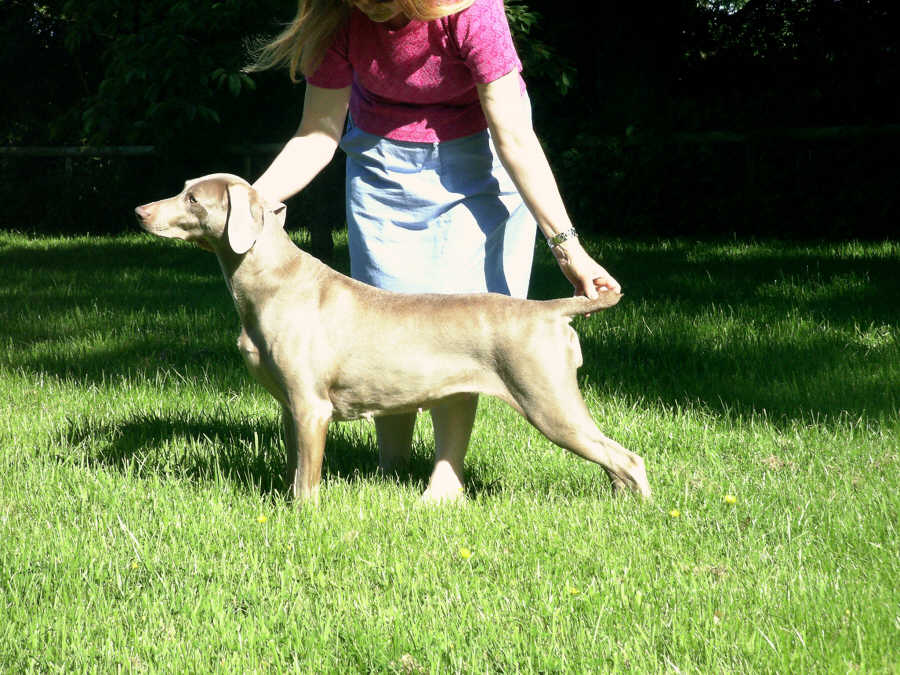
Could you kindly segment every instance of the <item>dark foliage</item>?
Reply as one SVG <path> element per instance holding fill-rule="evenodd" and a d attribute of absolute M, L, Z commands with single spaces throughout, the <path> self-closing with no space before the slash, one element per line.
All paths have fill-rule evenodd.
<path fill-rule="evenodd" d="M 640 234 L 774 234 L 791 236 L 880 237 L 894 235 L 897 220 L 898 132 L 900 69 L 900 9 L 893 0 L 671 0 L 663 4 L 616 0 L 599 4 L 594 18 L 547 0 L 507 0 L 507 9 L 525 67 L 537 125 L 576 223 L 581 229 Z M 251 162 L 226 147 L 286 140 L 299 120 L 303 86 L 291 86 L 283 72 L 244 76 L 246 39 L 273 32 L 292 16 L 293 2 L 226 0 L 210 3 L 98 0 L 53 0 L 43 3 L 11 0 L 0 6 L 0 60 L 10 92 L 0 100 L 0 126 L 3 145 L 153 145 L 161 150 L 156 158 L 53 159 L 0 156 L 0 196 L 6 205 L 0 227 L 47 230 L 112 231 L 127 227 L 133 205 L 176 191 L 184 178 L 215 169 L 257 175 L 269 157 L 257 156 Z M 342 224 L 341 171 L 339 165 L 322 176 L 292 206 L 292 223 L 329 228 Z M 789 130 L 850 126 L 854 133 L 798 134 Z M 702 136 L 712 130 L 739 132 L 742 136 Z"/>

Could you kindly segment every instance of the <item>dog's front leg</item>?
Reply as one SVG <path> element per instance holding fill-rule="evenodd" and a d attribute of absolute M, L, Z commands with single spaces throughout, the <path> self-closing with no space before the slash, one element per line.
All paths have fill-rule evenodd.
<path fill-rule="evenodd" d="M 318 503 L 318 497 L 325 442 L 330 416 L 311 413 L 307 410 L 295 410 L 287 405 L 282 405 L 283 415 L 284 443 L 287 455 L 286 482 L 295 501 Z"/>

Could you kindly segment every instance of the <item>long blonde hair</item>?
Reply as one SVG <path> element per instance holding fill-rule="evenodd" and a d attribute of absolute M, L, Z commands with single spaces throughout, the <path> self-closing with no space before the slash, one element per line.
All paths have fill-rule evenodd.
<path fill-rule="evenodd" d="M 292 22 L 279 34 L 269 41 L 262 41 L 250 47 L 252 63 L 245 68 L 245 72 L 256 72 L 287 65 L 292 82 L 298 82 L 301 76 L 308 76 L 318 67 L 331 43 L 335 33 L 348 18 L 353 4 L 353 0 L 298 0 L 298 10 Z M 454 14 L 472 5 L 475 0 L 396 0 L 403 14 L 415 21 L 429 21 Z"/>

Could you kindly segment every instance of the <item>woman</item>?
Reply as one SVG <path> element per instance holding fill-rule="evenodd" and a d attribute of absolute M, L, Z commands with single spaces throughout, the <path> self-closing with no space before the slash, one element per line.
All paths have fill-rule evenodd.
<path fill-rule="evenodd" d="M 347 155 L 347 217 L 352 276 L 368 283 L 399 292 L 498 292 L 525 297 L 530 274 L 536 222 L 575 293 L 595 297 L 598 288 L 620 289 L 619 285 L 580 245 L 532 125 L 527 95 L 501 0 L 300 0 L 298 14 L 288 29 L 261 50 L 252 71 L 288 63 L 294 82 L 301 73 L 307 80 L 303 112 L 298 131 L 254 186 L 268 199 L 283 201 L 298 192 L 330 162 L 339 144 Z M 477 395 L 464 395 L 432 408 L 437 460 L 424 498 L 437 500 L 452 499 L 462 493 L 462 469 L 477 406 Z M 392 470 L 408 460 L 416 414 L 377 417 L 375 423 L 382 469 Z"/>

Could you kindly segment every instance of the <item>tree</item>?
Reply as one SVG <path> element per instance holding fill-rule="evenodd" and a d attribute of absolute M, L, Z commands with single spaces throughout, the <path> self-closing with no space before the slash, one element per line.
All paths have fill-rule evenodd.
<path fill-rule="evenodd" d="M 205 142 L 222 136 L 209 133 L 211 127 L 221 127 L 242 92 L 256 88 L 253 79 L 240 72 L 246 58 L 241 44 L 248 35 L 272 29 L 278 2 L 231 0 L 207 3 L 148 1 L 137 3 L 109 2 L 101 0 L 66 0 L 59 14 L 66 27 L 65 43 L 75 62 L 83 64 L 81 76 L 90 89 L 82 104 L 83 135 L 89 143 L 146 143 L 168 145 Z"/>
<path fill-rule="evenodd" d="M 542 0 L 506 0 L 506 7 L 530 91 L 536 125 L 579 223 L 607 219 L 615 204 L 625 205 L 620 220 L 653 222 L 674 212 L 673 199 L 685 208 L 702 200 L 675 186 L 676 178 L 704 168 L 689 153 L 677 159 L 662 141 L 672 132 L 712 129 L 744 130 L 818 125 L 895 123 L 900 115 L 900 11 L 896 0 L 668 0 L 665 4 L 615 0 L 593 6 L 597 14 L 588 18 L 569 4 Z M 303 87 L 293 87 L 284 73 L 243 74 L 245 39 L 276 32 L 280 22 L 291 20 L 293 5 L 276 0 L 218 0 L 208 3 L 105 0 L 8 0 L 0 4 L 0 63 L 10 96 L 0 98 L 0 124 L 6 144 L 148 144 L 163 148 L 168 162 L 191 156 L 194 162 L 170 167 L 168 174 L 226 166 L 218 147 L 249 142 L 270 142 L 288 138 L 299 121 Z M 322 178 L 335 184 L 322 203 L 335 201 L 340 175 Z M 719 184 L 719 174 L 698 179 L 698 184 Z M 779 187 L 788 203 L 795 188 Z M 864 161 L 859 172 L 872 177 Z M 634 217 L 635 203 L 643 215 Z"/>
<path fill-rule="evenodd" d="M 248 58 L 244 46 L 248 39 L 276 32 L 280 21 L 289 21 L 290 5 L 274 0 L 222 0 L 209 3 L 156 0 L 130 4 L 116 0 L 52 0 L 42 3 L 15 0 L 3 14 L 3 29 L 7 34 L 5 63 L 31 61 L 52 42 L 56 64 L 77 88 L 66 111 L 57 110 L 52 140 L 93 144 L 152 144 L 173 147 L 219 142 L 222 137 L 237 141 L 273 141 L 288 135 L 298 119 L 272 101 L 299 101 L 299 94 L 280 73 L 249 76 L 241 71 Z M 510 21 L 529 69 L 542 75 L 563 93 L 571 86 L 573 67 L 531 31 L 540 18 L 521 0 L 508 1 Z"/>
<path fill-rule="evenodd" d="M 53 9 L 47 6 L 14 1 L 0 4 L 0 66 L 2 66 L 5 95 L 0 98 L 0 142 L 11 144 L 45 143 L 52 139 L 67 136 L 64 128 L 70 107 L 87 93 L 75 70 L 68 66 L 69 56 L 63 44 L 65 26 L 54 16 Z"/>

